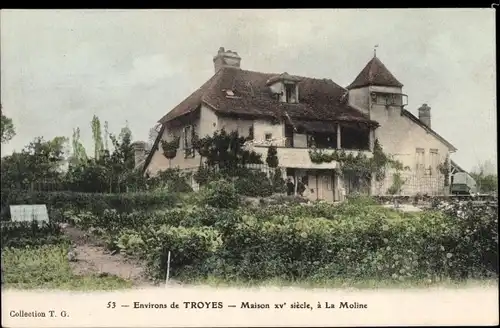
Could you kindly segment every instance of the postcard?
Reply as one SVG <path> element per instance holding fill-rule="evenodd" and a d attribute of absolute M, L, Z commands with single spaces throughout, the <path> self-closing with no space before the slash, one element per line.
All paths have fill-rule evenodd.
<path fill-rule="evenodd" d="M 495 12 L 491 9 L 266 10 L 1 10 L 1 241 L 2 327 L 205 327 L 498 325 L 498 178 L 497 174 Z"/>

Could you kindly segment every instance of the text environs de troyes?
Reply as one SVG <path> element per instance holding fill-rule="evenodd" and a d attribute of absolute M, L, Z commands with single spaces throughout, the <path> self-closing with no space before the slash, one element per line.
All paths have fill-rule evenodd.
<path fill-rule="evenodd" d="M 169 304 L 163 303 L 150 303 L 133 302 L 133 309 L 166 309 L 168 308 L 173 309 L 177 309 L 181 308 L 186 309 L 223 309 L 223 302 L 213 301 L 209 302 L 205 301 L 184 301 L 179 303 L 173 302 Z"/>

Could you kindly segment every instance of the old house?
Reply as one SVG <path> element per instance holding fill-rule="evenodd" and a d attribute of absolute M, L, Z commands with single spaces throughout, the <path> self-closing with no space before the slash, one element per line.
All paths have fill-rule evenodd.
<path fill-rule="evenodd" d="M 421 106 L 419 119 L 405 109 L 407 96 L 402 93 L 403 85 L 393 76 L 377 57 L 373 58 L 346 89 L 330 79 L 319 79 L 292 75 L 287 73 L 264 73 L 241 69 L 241 57 L 235 52 L 220 48 L 214 59 L 214 75 L 199 88 L 159 120 L 161 128 L 157 139 L 144 163 L 144 170 L 153 175 L 159 171 L 172 167 L 194 171 L 200 166 L 199 154 L 192 150 L 192 139 L 194 135 L 203 137 L 221 129 L 228 131 L 236 130 L 242 135 L 253 137 L 253 150 L 266 156 L 268 146 L 272 144 L 278 147 L 279 165 L 287 176 L 306 177 L 310 199 L 339 200 L 343 194 L 362 190 L 355 177 L 342 176 L 339 172 L 339 162 L 314 163 L 311 159 L 308 151 L 313 147 L 326 150 L 343 150 L 347 153 L 362 153 L 372 157 L 375 139 L 378 139 L 386 153 L 391 154 L 410 169 L 405 174 L 415 180 L 403 186 L 402 193 L 420 193 L 439 192 L 444 182 L 438 167 L 455 148 L 431 129 L 430 109 L 427 105 Z M 180 137 L 180 150 L 175 158 L 169 161 L 163 156 L 160 139 L 171 140 L 175 137 Z M 385 194 L 391 184 L 391 174 L 387 174 L 386 180 L 376 183 L 372 180 L 365 191 L 374 194 Z M 435 175 L 436 183 L 422 186 L 415 182 L 421 177 Z"/>

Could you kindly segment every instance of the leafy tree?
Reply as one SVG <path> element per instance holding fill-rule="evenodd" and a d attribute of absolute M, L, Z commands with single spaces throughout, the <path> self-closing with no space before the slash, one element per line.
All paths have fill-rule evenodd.
<path fill-rule="evenodd" d="M 277 167 L 279 163 L 277 155 L 277 148 L 274 146 L 270 146 L 268 149 L 267 153 L 266 162 L 268 166 L 272 168 L 276 168 Z"/>
<path fill-rule="evenodd" d="M 471 172 L 471 176 L 473 177 L 476 182 L 477 188 L 478 188 L 478 192 L 483 193 L 493 193 L 498 191 L 498 175 L 494 173 L 496 171 L 493 164 L 487 160 L 486 162 L 479 164 L 477 168 L 475 168 L 474 172 Z"/>
<path fill-rule="evenodd" d="M 278 167 L 279 161 L 277 155 L 277 148 L 273 145 L 268 148 L 266 162 L 270 168 L 274 169 L 271 175 L 271 181 L 273 192 L 281 193 L 286 191 L 286 184 L 283 178 L 281 169 Z"/>
<path fill-rule="evenodd" d="M 95 159 L 99 159 L 104 149 L 104 145 L 103 144 L 101 126 L 99 118 L 95 115 L 94 115 L 92 120 L 91 122 L 92 132 L 94 143 L 94 157 Z"/>
<path fill-rule="evenodd" d="M 118 136 L 109 133 L 109 138 L 113 146 L 113 150 L 111 151 L 105 149 L 101 151 L 99 157 L 91 159 L 87 159 L 87 161 L 71 167 L 67 177 L 73 190 L 88 192 L 120 192 L 130 190 L 141 190 L 146 188 L 146 182 L 144 177 L 139 171 L 135 169 L 134 150 L 132 144 L 132 135 L 130 130 L 127 126 L 122 129 Z M 95 116 L 93 121 L 96 126 L 95 121 Z"/>
<path fill-rule="evenodd" d="M 104 149 L 109 151 L 108 141 L 109 139 L 109 126 L 108 121 L 105 121 L 104 126 Z"/>
<path fill-rule="evenodd" d="M 37 137 L 31 142 L 20 152 L 16 152 L 9 156 L 4 157 L 1 162 L 2 188 L 12 188 L 25 189 L 29 187 L 34 183 L 50 181 L 51 182 L 62 182 L 63 174 L 61 169 L 66 159 L 66 145 L 69 140 L 65 137 L 56 137 L 52 140 L 46 141 L 41 137 Z"/>
<path fill-rule="evenodd" d="M 80 140 L 80 130 L 81 129 L 77 128 L 73 130 L 72 143 L 72 154 L 70 158 L 70 165 L 75 165 L 83 163 L 87 161 L 88 160 L 85 148 L 84 147 Z"/>
<path fill-rule="evenodd" d="M 228 133 L 223 129 L 219 131 L 215 131 L 213 135 L 202 138 L 195 137 L 193 141 L 193 146 L 200 155 L 200 166 L 198 171 L 194 176 L 195 180 L 201 185 L 208 182 L 216 177 L 235 177 L 245 175 L 248 171 L 245 166 L 247 164 L 263 164 L 261 155 L 247 149 L 245 145 L 247 138 L 240 136 L 236 130 Z M 205 159 L 205 165 L 203 165 L 203 159 Z"/>
<path fill-rule="evenodd" d="M 236 130 L 228 133 L 223 129 L 220 131 L 215 131 L 213 135 L 205 137 L 201 139 L 195 139 L 195 146 L 201 157 L 205 157 L 207 166 L 218 166 L 219 170 L 231 176 L 237 175 L 238 169 L 247 164 L 263 164 L 261 157 L 261 155 L 246 149 L 245 145 L 247 138 L 240 136 Z"/>
<path fill-rule="evenodd" d="M 6 143 L 12 139 L 15 135 L 15 129 L 12 120 L 3 114 L 1 105 L 0 104 L 1 120 L 0 124 L 1 136 L 1 144 Z"/>

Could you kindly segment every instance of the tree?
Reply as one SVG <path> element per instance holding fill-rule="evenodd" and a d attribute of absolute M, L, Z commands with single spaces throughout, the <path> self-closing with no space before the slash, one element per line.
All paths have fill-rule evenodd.
<path fill-rule="evenodd" d="M 1 132 L 1 142 L 2 144 L 6 143 L 12 139 L 15 135 L 15 129 L 12 120 L 3 114 L 2 110 L 2 106 L 0 105 L 1 120 L 0 124 L 2 125 L 0 126 Z"/>
<path fill-rule="evenodd" d="M 72 154 L 70 158 L 70 165 L 77 165 L 86 162 L 88 158 L 84 147 L 80 140 L 80 130 L 81 129 L 77 128 L 73 130 L 72 143 Z"/>
<path fill-rule="evenodd" d="M 215 131 L 213 135 L 202 138 L 201 139 L 195 138 L 194 146 L 200 155 L 200 156 L 205 158 L 207 166 L 217 166 L 222 171 L 231 176 L 237 174 L 239 168 L 243 167 L 247 164 L 263 164 L 261 157 L 261 155 L 246 149 L 245 145 L 247 138 L 240 136 L 236 130 L 228 133 L 223 129 L 220 131 Z"/>
<path fill-rule="evenodd" d="M 245 166 L 247 164 L 262 164 L 261 155 L 250 150 L 246 149 L 245 145 L 248 139 L 239 135 L 237 131 L 228 133 L 223 129 L 214 132 L 212 136 L 208 136 L 201 138 L 194 136 L 193 141 L 193 146 L 200 156 L 200 166 L 194 177 L 197 182 L 201 185 L 205 184 L 215 177 L 235 177 L 240 176 L 248 171 Z M 203 165 L 203 159 L 205 159 L 205 165 Z"/>
<path fill-rule="evenodd" d="M 473 177 L 476 182 L 478 192 L 483 193 L 493 193 L 498 191 L 498 177 L 495 173 L 496 170 L 494 165 L 489 161 L 479 164 L 470 175 Z"/>
<path fill-rule="evenodd" d="M 9 187 L 23 189 L 30 187 L 33 183 L 44 182 L 62 182 L 63 175 L 61 168 L 65 161 L 66 157 L 66 145 L 69 139 L 65 137 L 56 137 L 52 140 L 46 141 L 41 137 L 37 137 L 31 142 L 20 152 L 16 152 L 9 156 L 4 157 L 1 162 L 2 178 L 2 188 Z"/>
<path fill-rule="evenodd" d="M 277 193 L 281 193 L 286 191 L 286 184 L 283 178 L 281 169 L 278 167 L 279 161 L 277 155 L 277 148 L 273 145 L 268 148 L 266 162 L 269 167 L 273 169 L 273 171 L 271 174 L 271 180 L 273 191 Z"/>
<path fill-rule="evenodd" d="M 272 168 L 276 168 L 278 165 L 279 164 L 277 154 L 277 148 L 274 146 L 270 146 L 268 149 L 267 153 L 266 162 L 268 166 Z"/>
<path fill-rule="evenodd" d="M 108 121 L 105 121 L 104 126 L 104 149 L 109 151 L 108 143 L 109 135 L 109 128 Z"/>
<path fill-rule="evenodd" d="M 108 134 L 113 146 L 112 151 L 106 149 L 100 152 L 100 157 L 89 159 L 87 161 L 72 167 L 67 177 L 71 184 L 72 190 L 90 192 L 116 192 L 125 191 L 131 188 L 137 190 L 145 188 L 145 179 L 143 175 L 135 169 L 134 150 L 132 144 L 132 135 L 128 126 L 124 126 L 117 137 L 113 134 Z"/>
<path fill-rule="evenodd" d="M 104 148 L 102 137 L 101 125 L 100 122 L 99 118 L 95 115 L 94 115 L 91 123 L 93 139 L 94 141 L 94 157 L 95 159 L 99 159 L 99 158 L 103 152 Z"/>

